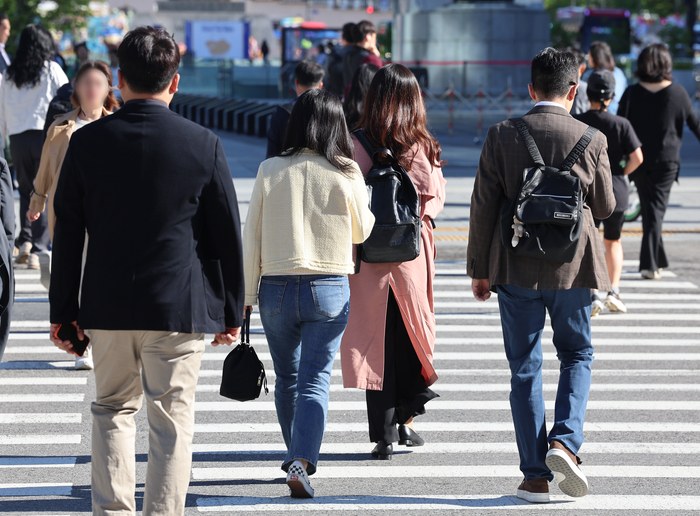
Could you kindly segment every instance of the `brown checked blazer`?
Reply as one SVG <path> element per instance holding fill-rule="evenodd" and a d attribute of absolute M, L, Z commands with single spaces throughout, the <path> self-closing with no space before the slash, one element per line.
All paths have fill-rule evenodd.
<path fill-rule="evenodd" d="M 500 220 L 503 205 L 517 195 L 523 169 L 535 166 L 512 121 L 504 121 L 489 128 L 482 151 L 471 201 L 469 239 L 467 255 L 467 274 L 474 279 L 488 279 L 492 290 L 498 285 L 510 285 L 537 290 L 561 290 L 573 288 L 596 288 L 602 290 L 611 290 L 600 236 L 593 219 L 605 219 L 611 215 L 616 204 L 613 192 L 606 137 L 599 131 L 572 169 L 572 174 L 580 178 L 584 199 L 584 223 L 576 255 L 571 263 L 561 263 L 535 258 L 516 256 L 506 250 L 501 241 Z M 588 125 L 574 119 L 562 106 L 539 105 L 522 117 L 535 141 L 546 164 L 550 166 L 559 167 L 585 131 Z"/>

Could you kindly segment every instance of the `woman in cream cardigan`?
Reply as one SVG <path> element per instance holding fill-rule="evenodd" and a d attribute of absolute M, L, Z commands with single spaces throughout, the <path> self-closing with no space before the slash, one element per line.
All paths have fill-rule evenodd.
<path fill-rule="evenodd" d="M 325 90 L 313 89 L 301 95 L 295 103 L 288 124 L 283 153 L 261 163 L 256 179 L 243 234 L 245 265 L 246 305 L 259 305 L 261 318 L 276 372 L 275 399 L 277 414 L 288 453 L 282 465 L 292 497 L 312 498 L 314 493 L 308 479 L 316 470 L 327 414 L 331 369 L 348 320 L 349 306 L 348 275 L 354 271 L 352 244 L 362 243 L 369 235 L 374 223 L 364 179 L 353 157 L 353 145 L 345 123 L 342 105 L 335 95 Z"/>
<path fill-rule="evenodd" d="M 30 199 L 29 209 L 26 215 L 29 221 L 37 220 L 48 204 L 48 222 L 49 234 L 52 242 L 56 219 L 53 208 L 54 196 L 62 165 L 73 133 L 88 124 L 111 113 L 118 103 L 112 92 L 111 86 L 112 82 L 111 70 L 106 63 L 99 61 L 87 61 L 77 72 L 71 100 L 76 109 L 56 118 L 47 131 L 47 136 L 43 146 L 39 167 Z M 42 282 L 48 290 L 50 282 L 50 271 L 49 254 L 39 254 Z M 75 369 L 93 369 L 92 359 L 88 348 L 82 357 L 76 357 Z"/>

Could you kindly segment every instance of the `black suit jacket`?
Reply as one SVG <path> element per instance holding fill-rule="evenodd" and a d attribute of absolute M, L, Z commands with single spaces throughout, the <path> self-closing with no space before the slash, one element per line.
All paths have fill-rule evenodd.
<path fill-rule="evenodd" d="M 267 133 L 267 138 L 268 142 L 267 147 L 266 159 L 276 156 L 282 152 L 287 125 L 296 99 L 294 101 L 277 107 L 271 116 L 270 123 Z"/>
<path fill-rule="evenodd" d="M 244 288 L 240 222 L 236 195 L 228 165 L 219 138 L 210 131 L 173 113 L 164 103 L 156 100 L 133 100 L 113 115 L 94 122 L 73 134 L 63 165 L 54 201 L 56 217 L 50 297 L 52 323 L 66 323 L 77 319 L 80 328 L 112 330 L 146 330 L 194 333 L 223 331 L 225 327 L 240 327 L 243 312 Z M 86 229 L 89 239 L 79 308 L 81 265 Z"/>

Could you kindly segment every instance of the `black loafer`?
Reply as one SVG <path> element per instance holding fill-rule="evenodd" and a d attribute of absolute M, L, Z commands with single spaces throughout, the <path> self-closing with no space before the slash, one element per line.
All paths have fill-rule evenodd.
<path fill-rule="evenodd" d="M 422 446 L 424 445 L 424 441 L 414 430 L 409 427 L 405 425 L 400 425 L 398 429 L 399 435 L 399 445 L 402 445 L 410 447 Z"/>
<path fill-rule="evenodd" d="M 379 460 L 391 460 L 393 453 L 393 445 L 390 443 L 388 444 L 383 441 L 379 441 L 371 453 L 373 457 Z"/>

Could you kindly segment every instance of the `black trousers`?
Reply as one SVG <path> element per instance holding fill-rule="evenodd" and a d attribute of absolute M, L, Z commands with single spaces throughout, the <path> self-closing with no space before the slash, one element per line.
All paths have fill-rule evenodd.
<path fill-rule="evenodd" d="M 655 270 L 668 267 L 668 262 L 663 245 L 662 234 L 663 221 L 668 205 L 670 193 L 673 183 L 677 178 L 680 166 L 674 162 L 663 162 L 644 167 L 633 174 L 632 178 L 637 188 L 640 201 L 643 232 L 640 254 L 640 270 Z"/>
<path fill-rule="evenodd" d="M 390 288 L 387 309 L 385 343 L 385 359 L 383 383 L 383 391 L 370 390 L 366 391 L 370 441 L 391 443 L 399 441 L 397 424 L 403 424 L 412 417 L 425 413 L 425 403 L 439 396 L 428 388 L 421 373 L 422 367 L 409 336 L 392 290 Z"/>
<path fill-rule="evenodd" d="M 29 242 L 33 244 L 32 253 L 48 250 L 50 241 L 46 211 L 42 212 L 40 218 L 31 223 L 26 216 L 30 202 L 30 197 L 34 187 L 34 183 L 39 167 L 43 144 L 42 130 L 29 130 L 19 134 L 10 135 L 10 148 L 19 186 L 20 202 L 20 212 L 19 216 L 20 226 L 20 231 L 15 241 L 15 245 L 19 248 L 22 244 Z"/>

